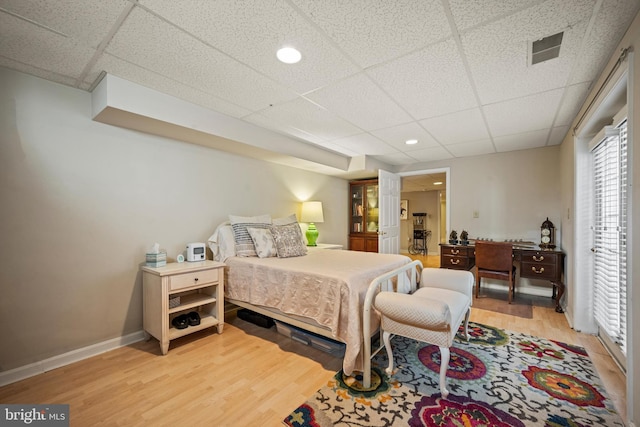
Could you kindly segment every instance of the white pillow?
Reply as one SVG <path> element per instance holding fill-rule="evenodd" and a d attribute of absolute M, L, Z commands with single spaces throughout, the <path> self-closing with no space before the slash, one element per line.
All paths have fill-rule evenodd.
<path fill-rule="evenodd" d="M 277 251 L 275 243 L 271 233 L 269 229 L 248 227 L 247 229 L 254 243 L 257 255 L 261 258 L 273 257 L 277 256 Z"/>
<path fill-rule="evenodd" d="M 295 213 L 293 213 L 286 217 L 278 218 L 273 219 L 272 223 L 275 225 L 286 225 L 294 223 L 298 223 L 297 218 Z"/>
<path fill-rule="evenodd" d="M 236 256 L 245 257 L 257 256 L 255 245 L 247 229 L 248 227 L 257 228 L 268 228 L 271 224 L 271 216 L 268 214 L 252 217 L 245 217 L 233 215 L 229 215 L 229 219 L 232 225 L 236 248 Z"/>
<path fill-rule="evenodd" d="M 220 262 L 224 262 L 227 258 L 236 256 L 235 243 L 232 226 L 228 220 L 218 226 L 212 235 L 208 240 L 208 244 L 213 254 L 213 259 Z"/>

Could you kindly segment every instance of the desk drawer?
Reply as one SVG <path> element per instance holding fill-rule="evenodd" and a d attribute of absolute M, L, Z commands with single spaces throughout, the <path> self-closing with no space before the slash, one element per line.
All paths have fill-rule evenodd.
<path fill-rule="evenodd" d="M 440 267 L 443 268 L 455 269 L 468 270 L 473 266 L 472 261 L 469 257 L 463 256 L 454 256 L 441 254 L 441 263 Z"/>
<path fill-rule="evenodd" d="M 176 275 L 169 277 L 169 290 L 171 291 L 194 286 L 219 281 L 219 269 L 211 269 L 191 273 L 187 273 Z"/>
<path fill-rule="evenodd" d="M 522 251 L 522 262 L 527 262 L 535 264 L 539 264 L 556 265 L 558 262 L 558 255 L 553 253 L 546 253 L 538 251 Z"/>
<path fill-rule="evenodd" d="M 472 257 L 474 248 L 466 246 L 441 246 L 441 255 L 449 255 L 455 257 Z"/>
<path fill-rule="evenodd" d="M 535 279 L 548 280 L 553 281 L 557 280 L 558 274 L 558 269 L 556 263 L 548 264 L 550 263 L 531 262 L 527 262 L 523 261 L 521 265 L 521 269 L 520 276 L 522 277 Z"/>

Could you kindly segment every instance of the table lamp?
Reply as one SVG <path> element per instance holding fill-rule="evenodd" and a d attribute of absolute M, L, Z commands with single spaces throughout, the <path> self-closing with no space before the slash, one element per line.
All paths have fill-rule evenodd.
<path fill-rule="evenodd" d="M 307 201 L 302 203 L 301 222 L 309 223 L 306 235 L 308 246 L 317 246 L 316 241 L 319 234 L 317 229 L 314 223 L 320 223 L 324 221 L 323 215 L 322 202 L 318 201 Z"/>

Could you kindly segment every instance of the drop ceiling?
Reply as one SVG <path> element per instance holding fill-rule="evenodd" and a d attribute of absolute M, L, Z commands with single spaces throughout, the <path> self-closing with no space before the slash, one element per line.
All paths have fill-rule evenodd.
<path fill-rule="evenodd" d="M 639 0 L 491 0 L 479 1 L 457 0 L 250 0 L 186 1 L 164 0 L 0 0 L 0 65 L 83 90 L 92 90 L 104 72 L 288 137 L 295 144 L 318 147 L 351 158 L 366 156 L 393 167 L 446 159 L 556 145 L 561 143 L 590 89 L 638 11 Z M 564 32 L 559 57 L 530 66 L 532 42 L 560 32 Z M 277 48 L 292 45 L 303 54 L 298 64 L 283 64 L 276 59 Z M 417 145 L 405 145 L 406 139 L 418 139 Z"/>

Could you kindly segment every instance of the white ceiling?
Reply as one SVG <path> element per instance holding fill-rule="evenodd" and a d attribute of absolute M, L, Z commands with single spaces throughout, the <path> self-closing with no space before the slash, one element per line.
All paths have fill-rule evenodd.
<path fill-rule="evenodd" d="M 555 145 L 562 141 L 592 85 L 638 11 L 640 0 L 348 0 L 189 0 L 0 0 L 0 65 L 85 90 L 93 88 L 102 71 L 285 135 L 303 144 L 314 144 L 349 157 L 368 155 L 390 166 Z M 533 41 L 564 30 L 560 57 L 529 67 L 528 52 Z M 302 61 L 291 66 L 279 62 L 274 53 L 282 46 L 294 46 L 302 52 Z M 417 145 L 405 145 L 405 139 L 419 139 Z"/>

